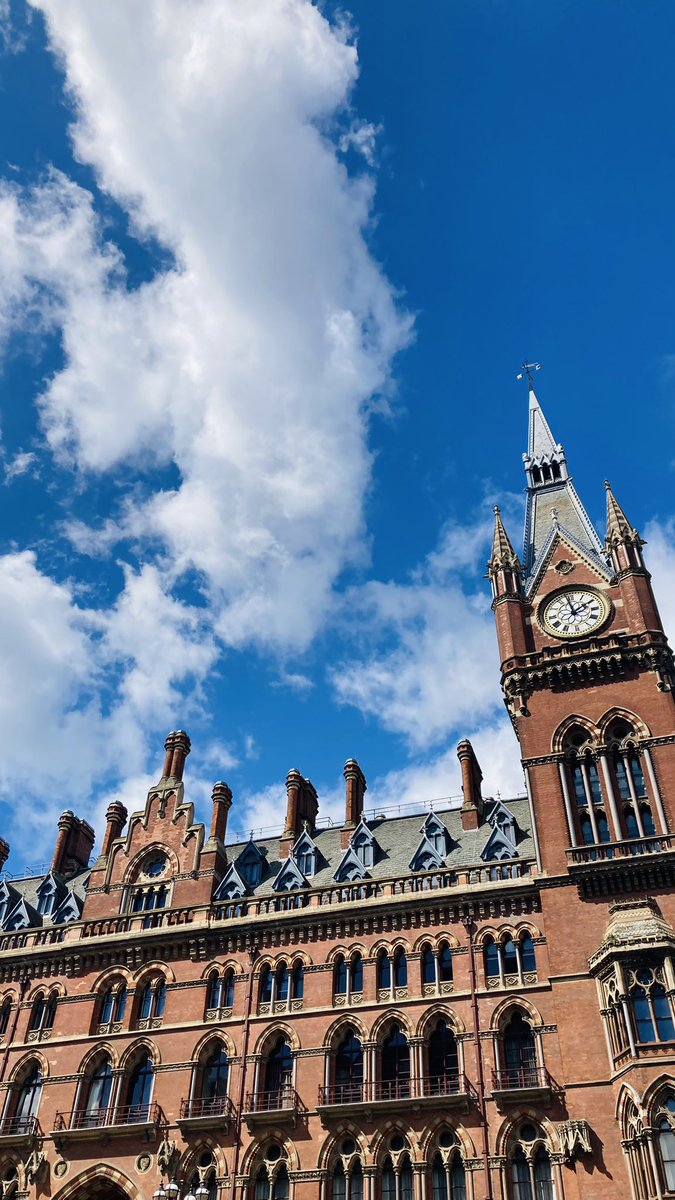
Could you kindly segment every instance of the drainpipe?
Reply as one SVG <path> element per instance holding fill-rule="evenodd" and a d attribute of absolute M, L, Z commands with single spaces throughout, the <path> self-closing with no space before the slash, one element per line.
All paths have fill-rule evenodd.
<path fill-rule="evenodd" d="M 485 1200 L 494 1200 L 491 1174 L 489 1160 L 489 1136 L 485 1093 L 484 1070 L 480 1032 L 479 1011 L 476 984 L 475 953 L 472 935 L 474 924 L 472 918 L 466 917 L 461 919 L 467 934 L 469 957 L 471 997 L 471 1004 L 476 1052 L 478 1080 L 478 1106 L 481 1120 L 482 1130 L 484 1172 L 485 1184 Z"/>
<path fill-rule="evenodd" d="M 0 1071 L 0 1082 L 4 1081 L 9 1055 L 10 1049 L 15 1037 L 19 1016 L 20 1009 L 29 983 L 28 977 L 24 976 L 19 979 L 19 997 L 17 1003 L 11 1030 L 4 1052 L 2 1064 Z"/>
<path fill-rule="evenodd" d="M 259 954 L 258 948 L 254 945 L 249 950 L 250 967 L 243 1036 L 241 1076 L 238 1103 L 235 1122 L 235 1145 L 232 1169 L 232 1200 L 236 1200 L 236 1181 L 238 1172 L 242 1140 L 241 1136 L 242 1126 L 242 1117 L 245 1095 L 247 1058 L 250 1034 L 250 1018 L 252 1006 L 254 975 L 254 966 Z"/>

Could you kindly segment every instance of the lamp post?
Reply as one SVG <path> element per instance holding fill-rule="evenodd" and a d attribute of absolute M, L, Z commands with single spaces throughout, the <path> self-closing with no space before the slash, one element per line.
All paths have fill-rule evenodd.
<path fill-rule="evenodd" d="M 164 1186 L 161 1180 L 158 1187 L 153 1196 L 153 1200 L 208 1200 L 209 1194 L 209 1189 L 203 1180 L 194 1191 L 189 1187 L 183 1192 L 181 1186 L 174 1177 Z"/>

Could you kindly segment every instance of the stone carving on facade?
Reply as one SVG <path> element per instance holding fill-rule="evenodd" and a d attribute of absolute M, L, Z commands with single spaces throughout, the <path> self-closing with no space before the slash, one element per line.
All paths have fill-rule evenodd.
<path fill-rule="evenodd" d="M 175 1171 L 179 1155 L 176 1141 L 165 1136 L 160 1144 L 157 1154 L 157 1167 L 159 1175 L 166 1175 L 172 1177 Z"/>
<path fill-rule="evenodd" d="M 44 1176 L 47 1166 L 47 1159 L 44 1151 L 34 1148 L 31 1152 L 26 1161 L 24 1166 L 26 1180 L 28 1184 L 35 1184 Z M 5 1199 L 3 1193 L 3 1200 Z"/>
<path fill-rule="evenodd" d="M 592 1154 L 592 1149 L 590 1137 L 591 1132 L 587 1120 L 570 1119 L 559 1123 L 557 1127 L 562 1149 L 563 1162 L 571 1163 L 577 1154 Z"/>

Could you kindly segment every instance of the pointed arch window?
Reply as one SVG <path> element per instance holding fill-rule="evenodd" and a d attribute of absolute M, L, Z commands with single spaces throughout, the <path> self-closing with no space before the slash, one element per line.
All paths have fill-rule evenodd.
<path fill-rule="evenodd" d="M 161 1020 L 164 1014 L 166 1001 L 166 982 L 163 976 L 157 975 L 147 981 L 141 990 L 138 1007 L 138 1028 L 147 1028 L 149 1023 L 155 1024 Z"/>
<path fill-rule="evenodd" d="M 77 1126 L 84 1128 L 99 1127 L 110 1123 L 110 1107 L 113 1079 L 112 1065 L 109 1056 L 106 1055 L 99 1059 L 92 1072 L 85 1082 L 84 1102 L 80 1110 L 77 1114 Z"/>
<path fill-rule="evenodd" d="M 235 973 L 234 969 L 230 968 L 224 972 L 216 970 L 211 973 L 208 978 L 207 997 L 206 1006 L 208 1010 L 215 1010 L 232 1009 L 234 1001 Z"/>
<path fill-rule="evenodd" d="M 521 1012 L 516 1010 L 503 1031 L 501 1051 L 501 1066 L 499 1084 L 501 1088 L 512 1090 L 538 1086 L 539 1078 L 535 1039 L 531 1026 L 525 1021 Z"/>
<path fill-rule="evenodd" d="M 360 1159 L 352 1154 L 346 1165 L 342 1158 L 338 1159 L 332 1171 L 332 1191 L 331 1200 L 363 1200 L 363 1172 Z"/>
<path fill-rule="evenodd" d="M 126 1012 L 127 994 L 126 983 L 122 980 L 117 980 L 105 989 L 101 997 L 99 1017 L 99 1032 L 106 1032 L 112 1024 L 123 1021 Z"/>
<path fill-rule="evenodd" d="M 359 1103 L 363 1098 L 363 1081 L 364 1075 L 362 1043 L 354 1031 L 350 1030 L 339 1044 L 335 1053 L 334 1072 L 333 1103 Z"/>
<path fill-rule="evenodd" d="M 4 1038 L 8 1028 L 10 1015 L 12 1010 L 12 1002 L 11 997 L 6 997 L 0 1006 L 0 1039 Z"/>
<path fill-rule="evenodd" d="M 271 1109 L 284 1107 L 288 1091 L 291 1087 L 293 1076 L 293 1058 L 291 1048 L 286 1039 L 282 1036 L 277 1039 L 269 1053 L 264 1065 L 263 1078 L 264 1086 L 263 1090 L 266 1095 L 264 1107 Z"/>
<path fill-rule="evenodd" d="M 641 1044 L 675 1040 L 675 1024 L 671 1000 L 666 991 L 663 970 L 657 967 L 643 967 L 629 973 L 630 979 L 630 989 L 629 993 L 634 1022 L 636 1041 Z"/>
<path fill-rule="evenodd" d="M 209 1101 L 221 1099 L 227 1095 L 229 1075 L 229 1062 L 226 1050 L 222 1043 L 218 1043 L 203 1064 L 201 1080 L 201 1099 Z"/>
<path fill-rule="evenodd" d="M 451 986 L 453 979 L 453 960 L 451 947 L 447 941 L 442 940 L 436 948 L 429 944 L 424 945 L 422 949 L 422 979 L 424 994 L 445 993 L 451 990 Z"/>
<path fill-rule="evenodd" d="M 154 1084 L 154 1068 L 152 1060 L 148 1053 L 144 1053 L 136 1062 L 129 1075 L 126 1095 L 127 1099 L 127 1115 L 129 1123 L 145 1121 L 149 1116 Z"/>
<path fill-rule="evenodd" d="M 254 1200 L 288 1200 L 289 1190 L 289 1179 L 286 1165 L 282 1163 L 272 1174 L 267 1165 L 263 1164 L 257 1173 L 255 1181 Z"/>
<path fill-rule="evenodd" d="M 29 1040 L 41 1039 L 49 1036 L 55 1022 L 58 995 L 55 991 L 49 994 L 41 993 L 36 996 L 32 1007 L 29 1025 Z"/>
<path fill-rule="evenodd" d="M 395 988 L 406 987 L 408 982 L 407 965 L 407 961 L 405 951 L 402 946 L 398 946 L 394 951 L 393 960 L 393 979 Z"/>
<path fill-rule="evenodd" d="M 459 1090 L 459 1061 L 458 1044 L 454 1031 L 444 1019 L 439 1019 L 430 1034 L 427 1048 L 428 1074 L 427 1088 L 430 1095 L 449 1095 Z"/>
<path fill-rule="evenodd" d="M 410 1096 L 410 1084 L 411 1072 L 409 1043 L 403 1030 L 397 1023 L 383 1042 L 380 1053 L 381 1075 L 381 1095 L 383 1099 L 392 1099 Z"/>
<path fill-rule="evenodd" d="M 28 1134 L 33 1132 L 39 1108 L 43 1083 L 43 1078 L 39 1064 L 34 1062 L 26 1067 L 18 1082 L 14 1094 L 10 1091 L 7 1103 L 9 1115 L 2 1120 L 2 1133 Z"/>
<path fill-rule="evenodd" d="M 521 986 L 526 983 L 536 982 L 536 952 L 533 939 L 529 931 L 525 930 L 514 935 L 508 934 L 498 942 L 492 937 L 486 938 L 484 944 L 484 955 L 486 979 L 489 987 L 504 986 Z"/>
<path fill-rule="evenodd" d="M 451 1152 L 437 1150 L 432 1161 L 432 1200 L 467 1200 L 465 1168 L 458 1149 Z"/>
<path fill-rule="evenodd" d="M 390 991 L 392 984 L 391 960 L 387 951 L 383 949 L 378 955 L 377 962 L 377 973 L 378 989 L 381 991 Z"/>

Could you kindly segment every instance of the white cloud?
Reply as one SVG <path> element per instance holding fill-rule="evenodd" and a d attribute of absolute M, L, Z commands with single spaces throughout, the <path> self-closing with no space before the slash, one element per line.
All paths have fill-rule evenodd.
<path fill-rule="evenodd" d="M 4 468 L 5 475 L 4 478 L 5 485 L 9 485 L 15 479 L 27 473 L 36 461 L 36 454 L 32 452 L 18 452 L 12 459 L 5 463 Z"/>
<path fill-rule="evenodd" d="M 646 527 L 644 535 L 648 543 L 645 552 L 645 559 L 652 576 L 652 583 L 663 624 L 671 644 L 675 646 L 675 516 L 663 521 L 654 519 Z"/>
<path fill-rule="evenodd" d="M 356 707 L 394 733 L 402 733 L 415 751 L 429 747 L 443 740 L 452 732 L 486 718 L 500 707 L 499 666 L 495 631 L 488 592 L 465 582 L 465 572 L 474 576 L 477 564 L 486 562 L 494 521 L 492 514 L 485 512 L 463 526 L 452 522 L 442 531 L 438 545 L 405 583 L 371 581 L 351 591 L 344 602 L 351 622 L 361 630 L 361 659 L 356 652 L 332 671 L 330 677 L 339 701 Z M 512 498 L 506 497 L 508 506 L 517 509 Z"/>
<path fill-rule="evenodd" d="M 102 243 L 88 194 L 57 174 L 32 196 L 6 191 L 4 225 L 9 267 L 1 311 L 60 327 L 65 361 L 41 396 L 43 423 L 52 452 L 81 470 L 95 472 L 173 460 L 182 482 L 106 524 L 102 544 L 120 536 L 162 540 L 174 578 L 192 568 L 203 574 L 219 637 L 232 646 L 256 641 L 279 650 L 305 647 L 325 619 L 334 580 L 346 562 L 362 558 L 362 503 L 370 472 L 366 408 L 372 394 L 389 386 L 392 357 L 409 337 L 409 324 L 366 244 L 374 191 L 370 178 L 350 179 L 324 129 L 347 109 L 357 70 L 356 49 L 306 0 L 213 4 L 200 0 L 93 6 L 82 0 L 38 0 L 78 112 L 73 131 L 77 154 L 96 169 L 101 186 L 127 208 L 141 236 L 152 233 L 173 253 L 175 265 L 131 292 L 125 285 L 117 252 Z"/>

